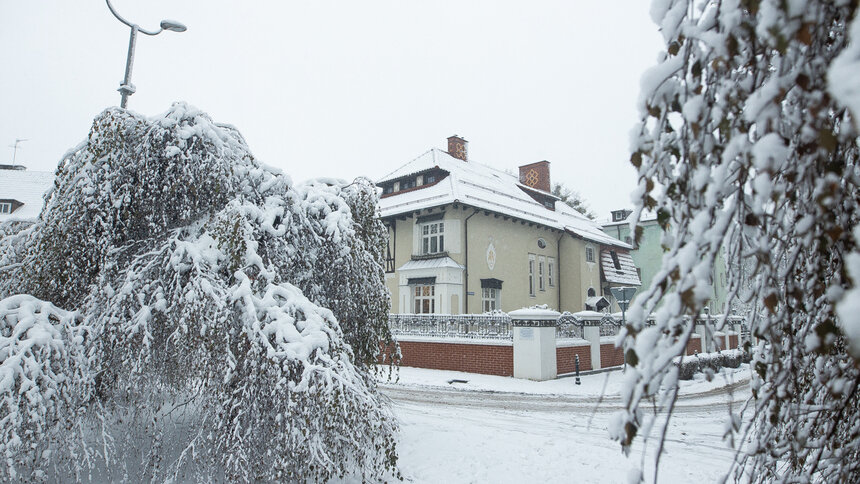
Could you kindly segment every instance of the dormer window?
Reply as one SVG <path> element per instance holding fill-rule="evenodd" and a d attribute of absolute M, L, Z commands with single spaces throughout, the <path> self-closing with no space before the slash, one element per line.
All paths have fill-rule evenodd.
<path fill-rule="evenodd" d="M 383 194 L 388 194 L 393 193 L 394 189 L 394 186 L 391 184 L 387 184 L 383 186 Z"/>
<path fill-rule="evenodd" d="M 12 204 L 8 202 L 0 202 L 0 214 L 10 214 L 12 211 Z"/>
<path fill-rule="evenodd" d="M 627 218 L 632 212 L 631 210 L 617 210 L 611 212 L 612 216 L 612 222 L 620 222 L 626 220 Z"/>
<path fill-rule="evenodd" d="M 424 178 L 424 184 L 428 184 L 432 183 L 436 181 L 436 179 L 435 175 L 425 175 Z"/>

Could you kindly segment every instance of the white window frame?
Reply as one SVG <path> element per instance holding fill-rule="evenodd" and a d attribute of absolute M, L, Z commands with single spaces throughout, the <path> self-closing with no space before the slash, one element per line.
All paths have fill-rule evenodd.
<path fill-rule="evenodd" d="M 539 256 L 538 261 L 538 282 L 539 282 L 538 286 L 540 291 L 546 291 L 546 278 L 545 280 L 546 272 L 545 268 L 546 266 L 546 256 Z"/>
<path fill-rule="evenodd" d="M 422 223 L 420 228 L 421 252 L 422 255 L 428 255 L 441 253 L 445 252 L 444 235 L 445 237 L 445 225 L 444 220 Z M 435 252 L 433 249 L 435 243 Z"/>
<path fill-rule="evenodd" d="M 535 290 L 535 264 L 536 258 L 535 254 L 528 254 L 528 276 L 529 296 L 534 297 L 536 293 Z"/>
<path fill-rule="evenodd" d="M 585 254 L 586 262 L 595 262 L 595 253 L 594 248 L 590 246 L 586 246 L 585 250 Z"/>
<path fill-rule="evenodd" d="M 548 284 L 551 288 L 555 286 L 555 278 L 557 277 L 555 267 L 555 258 L 549 256 L 547 260 L 547 266 Z"/>
<path fill-rule="evenodd" d="M 417 284 L 412 286 L 413 314 L 435 314 L 435 284 Z M 425 311 L 425 309 L 429 309 L 429 311 Z"/>
<path fill-rule="evenodd" d="M 501 293 L 501 289 L 491 288 L 482 288 L 482 306 L 483 312 L 490 312 L 501 309 L 500 300 Z"/>
<path fill-rule="evenodd" d="M 12 204 L 9 202 L 0 202 L 0 214 L 8 214 L 12 213 Z"/>

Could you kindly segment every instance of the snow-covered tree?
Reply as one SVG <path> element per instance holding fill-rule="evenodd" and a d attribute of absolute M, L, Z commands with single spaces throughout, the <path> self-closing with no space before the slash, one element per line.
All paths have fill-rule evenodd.
<path fill-rule="evenodd" d="M 595 216 L 582 196 L 579 192 L 571 189 L 561 183 L 554 183 L 552 187 L 551 193 L 561 199 L 561 201 L 588 218 L 593 220 Z"/>
<path fill-rule="evenodd" d="M 666 231 L 662 242 L 668 251 L 651 287 L 644 290 L 629 312 L 623 343 L 632 367 L 623 397 L 626 410 L 618 415 L 612 430 L 626 452 L 636 435 L 649 435 L 655 424 L 665 427 L 669 422 L 645 410 L 644 401 L 654 398 L 655 408 L 671 413 L 677 394 L 677 371 L 672 359 L 681 357 L 694 329 L 686 317 L 698 314 L 711 293 L 708 276 L 723 247 L 732 267 L 749 269 L 729 273 L 729 299 L 749 304 L 748 323 L 758 343 L 748 348 L 753 354 L 752 397 L 741 413 L 732 413 L 725 437 L 738 449 L 736 467 L 726 471 L 739 480 L 801 482 L 860 482 L 860 369 L 846 351 L 845 338 L 835 309 L 849 283 L 845 260 L 858 243 L 851 233 L 860 218 L 860 174 L 858 170 L 858 113 L 846 110 L 847 100 L 834 98 L 828 84 L 829 70 L 849 42 L 848 27 L 856 13 L 857 1 L 704 0 L 654 0 L 651 13 L 668 45 L 659 64 L 643 76 L 640 123 L 633 145 L 632 162 L 639 174 L 634 225 L 643 210 L 654 210 Z M 856 66 L 849 76 L 855 96 L 860 71 Z M 644 317 L 654 311 L 656 326 L 647 327 Z"/>
<path fill-rule="evenodd" d="M 57 170 L 57 182 L 36 225 L 3 239 L 0 266 L 21 268 L 0 282 L 0 323 L 4 322 L 0 355 L 0 394 L 10 412 L 2 421 L 6 465 L 0 468 L 0 477 L 119 480 L 227 479 L 231 481 L 316 481 L 347 475 L 370 479 L 389 472 L 396 476 L 395 423 L 367 370 L 382 342 L 392 340 L 385 323 L 389 306 L 379 255 L 384 233 L 376 217 L 376 193 L 372 184 L 362 180 L 352 183 L 330 180 L 295 186 L 287 176 L 256 161 L 236 129 L 214 123 L 208 115 L 179 102 L 166 113 L 150 119 L 119 109 L 108 109 L 96 118 L 87 141 L 66 155 Z"/>

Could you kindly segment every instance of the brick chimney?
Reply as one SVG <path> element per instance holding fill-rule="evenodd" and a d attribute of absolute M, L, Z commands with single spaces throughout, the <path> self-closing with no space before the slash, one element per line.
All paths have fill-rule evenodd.
<path fill-rule="evenodd" d="M 448 142 L 448 152 L 450 155 L 463 161 L 467 161 L 467 151 L 468 141 L 462 138 L 457 135 L 452 136 L 447 138 Z"/>
<path fill-rule="evenodd" d="M 545 160 L 525 165 L 519 167 L 519 179 L 522 184 L 540 190 L 547 192 L 551 192 L 550 168 L 550 162 Z"/>

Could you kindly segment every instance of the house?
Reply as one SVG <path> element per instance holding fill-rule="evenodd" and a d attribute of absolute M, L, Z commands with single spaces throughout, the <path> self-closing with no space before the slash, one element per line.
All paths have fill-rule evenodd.
<path fill-rule="evenodd" d="M 641 239 L 639 244 L 634 246 L 630 253 L 635 264 L 640 270 L 640 275 L 643 289 L 648 288 L 661 266 L 664 252 L 661 245 L 662 230 L 655 216 L 648 215 L 642 217 L 638 224 L 643 230 Z M 712 296 L 708 306 L 712 314 L 722 313 L 727 310 L 725 306 L 727 297 L 727 266 L 722 251 L 714 265 L 714 270 L 711 276 Z M 601 224 L 604 232 L 613 237 L 629 244 L 633 243 L 628 217 L 633 212 L 630 210 L 613 210 L 611 214 L 611 219 Z"/>
<path fill-rule="evenodd" d="M 587 309 L 612 309 L 611 286 L 637 286 L 641 283 L 630 252 L 631 245 L 604 233 L 600 226 L 563 203 L 551 193 L 550 162 L 542 161 L 520 166 L 518 176 L 468 159 L 468 142 L 460 136 L 448 137 L 448 151 L 432 148 L 379 180 L 381 217 L 389 232 L 386 266 L 386 281 L 392 297 L 392 313 L 473 314 L 541 305 L 562 311 L 578 312 Z"/>
<path fill-rule="evenodd" d="M 50 172 L 30 171 L 20 165 L 0 165 L 0 223 L 10 221 L 36 221 L 44 205 L 43 195 L 54 185 L 54 174 Z"/>

